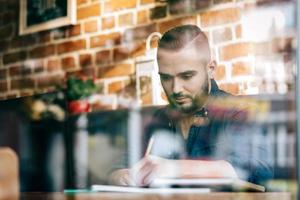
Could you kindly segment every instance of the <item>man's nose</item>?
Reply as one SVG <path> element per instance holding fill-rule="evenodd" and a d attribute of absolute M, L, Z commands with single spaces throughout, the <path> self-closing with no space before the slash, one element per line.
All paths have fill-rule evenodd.
<path fill-rule="evenodd" d="M 176 78 L 174 78 L 173 87 L 173 93 L 177 94 L 178 93 L 182 92 L 182 85 L 181 81 Z"/>

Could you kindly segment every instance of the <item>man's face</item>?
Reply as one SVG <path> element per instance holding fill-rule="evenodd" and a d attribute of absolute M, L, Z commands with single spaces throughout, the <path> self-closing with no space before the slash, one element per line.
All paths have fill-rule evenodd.
<path fill-rule="evenodd" d="M 207 63 L 203 62 L 203 59 L 200 58 L 199 53 L 194 47 L 186 48 L 178 52 L 173 52 L 160 50 L 158 56 L 159 73 L 160 75 L 162 85 L 170 103 L 173 107 L 181 112 L 186 113 L 190 113 L 202 107 L 207 97 L 208 91 L 208 82 L 209 80 L 207 72 Z"/>

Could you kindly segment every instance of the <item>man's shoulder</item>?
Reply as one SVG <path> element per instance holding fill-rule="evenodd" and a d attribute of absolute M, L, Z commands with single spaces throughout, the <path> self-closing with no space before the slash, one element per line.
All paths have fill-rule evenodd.
<path fill-rule="evenodd" d="M 172 121 L 172 117 L 171 110 L 169 106 L 170 105 L 166 105 L 164 106 L 158 107 L 154 113 L 154 115 L 153 115 L 156 120 L 157 121 L 161 123 L 170 123 L 168 122 Z"/>
<path fill-rule="evenodd" d="M 244 122 L 248 121 L 251 116 L 250 115 L 250 108 L 249 110 L 250 104 L 247 98 L 231 95 L 228 93 L 222 93 L 223 95 L 218 96 L 214 96 L 209 102 L 207 107 L 209 114 L 210 117 L 216 120 L 222 120 L 234 122 Z"/>

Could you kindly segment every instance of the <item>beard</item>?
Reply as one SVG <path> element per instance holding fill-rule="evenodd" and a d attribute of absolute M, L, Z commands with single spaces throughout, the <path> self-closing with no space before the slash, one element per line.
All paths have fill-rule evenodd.
<path fill-rule="evenodd" d="M 191 114 L 202 108 L 207 100 L 209 92 L 209 89 L 208 78 L 207 78 L 203 86 L 200 90 L 195 96 L 187 95 L 180 93 L 174 93 L 170 95 L 167 96 L 171 107 L 175 110 L 185 114 Z M 180 103 L 180 102 L 176 101 L 179 99 L 185 99 L 185 102 Z"/>

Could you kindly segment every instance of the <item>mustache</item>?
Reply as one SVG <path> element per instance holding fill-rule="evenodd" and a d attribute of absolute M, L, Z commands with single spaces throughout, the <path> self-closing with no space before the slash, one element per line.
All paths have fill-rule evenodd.
<path fill-rule="evenodd" d="M 189 95 L 185 95 L 181 93 L 173 93 L 169 96 L 173 99 L 184 98 L 193 98 Z"/>

